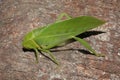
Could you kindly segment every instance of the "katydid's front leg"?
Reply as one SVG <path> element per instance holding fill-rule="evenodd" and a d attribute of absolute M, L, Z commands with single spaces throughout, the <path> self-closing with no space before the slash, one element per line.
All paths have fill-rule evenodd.
<path fill-rule="evenodd" d="M 102 54 L 95 53 L 97 52 L 93 49 L 92 48 L 86 41 L 80 38 L 73 36 L 73 40 L 74 39 L 78 41 L 86 48 L 93 54 L 96 56 L 100 57 L 104 57 L 104 55 Z"/>
<path fill-rule="evenodd" d="M 59 64 L 57 60 L 53 54 L 53 53 L 48 50 L 42 49 L 42 51 L 48 53 L 52 60 L 53 60 L 58 66 Z"/>
<path fill-rule="evenodd" d="M 38 49 L 34 49 L 35 53 L 36 63 L 38 63 L 38 56 L 39 52 Z"/>

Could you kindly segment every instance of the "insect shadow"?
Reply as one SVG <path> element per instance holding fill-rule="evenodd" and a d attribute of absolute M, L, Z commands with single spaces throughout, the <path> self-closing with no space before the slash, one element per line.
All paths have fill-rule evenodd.
<path fill-rule="evenodd" d="M 106 32 L 100 31 L 87 31 L 77 36 L 78 37 L 82 39 L 85 38 L 96 35 L 101 34 Z M 76 50 L 84 54 L 89 54 L 94 55 L 92 54 L 87 50 L 83 49 L 74 49 L 72 48 L 68 49 L 56 50 L 52 48 L 51 52 L 65 51 L 72 50 L 72 51 L 75 50 L 76 52 Z M 72 43 L 76 41 L 77 40 L 71 39 L 67 41 L 66 44 Z M 57 46 L 53 48 L 59 47 L 63 47 L 61 46 Z"/>
<path fill-rule="evenodd" d="M 78 37 L 82 39 L 85 38 L 96 35 L 101 34 L 106 32 L 100 31 L 87 31 L 77 36 Z M 92 54 L 88 51 L 84 49 L 72 49 L 74 48 L 66 49 L 61 49 L 57 50 L 54 48 L 61 47 L 63 46 L 57 46 L 50 49 L 52 50 L 49 51 L 53 52 L 64 51 L 73 50 L 71 51 L 75 50 L 76 52 L 76 50 L 84 54 L 89 54 L 94 55 Z M 71 43 L 75 42 L 77 40 L 72 39 L 68 40 L 65 44 L 65 45 Z M 40 51 L 39 50 L 40 53 L 48 59 L 49 59 L 53 62 L 54 62 L 50 57 L 45 54 L 44 54 Z M 25 52 L 29 51 L 30 52 L 34 52 L 34 50 L 32 49 L 28 49 L 30 50 L 23 48 L 24 53 Z"/>

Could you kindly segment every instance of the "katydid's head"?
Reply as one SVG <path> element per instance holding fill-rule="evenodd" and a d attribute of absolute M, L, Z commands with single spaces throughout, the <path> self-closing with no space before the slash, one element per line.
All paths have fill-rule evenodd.
<path fill-rule="evenodd" d="M 36 48 L 36 46 L 33 39 L 34 37 L 33 32 L 28 32 L 30 33 L 26 34 L 23 40 L 22 44 L 23 48 L 28 49 L 32 49 Z"/>

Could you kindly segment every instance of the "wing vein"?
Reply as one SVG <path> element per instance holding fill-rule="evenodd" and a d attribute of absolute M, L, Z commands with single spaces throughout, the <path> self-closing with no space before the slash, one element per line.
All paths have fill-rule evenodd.
<path fill-rule="evenodd" d="M 60 36 L 71 35 L 77 32 L 72 32 L 70 33 L 58 34 L 53 35 L 41 36 L 41 38 L 45 38 L 54 37 Z"/>

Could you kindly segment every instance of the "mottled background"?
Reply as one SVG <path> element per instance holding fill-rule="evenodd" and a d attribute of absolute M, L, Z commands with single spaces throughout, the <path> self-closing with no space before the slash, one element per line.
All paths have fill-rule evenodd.
<path fill-rule="evenodd" d="M 0 80 L 104 80 L 120 80 L 120 22 L 120 0 L 0 0 Z M 57 48 L 55 49 L 58 51 L 53 52 L 53 53 L 59 61 L 61 65 L 59 67 L 56 65 L 51 61 L 45 57 L 40 54 L 39 59 L 39 64 L 36 64 L 35 61 L 34 52 L 23 52 L 21 43 L 23 38 L 26 33 L 34 29 L 54 22 L 59 14 L 63 13 L 64 12 L 65 12 L 73 17 L 85 15 L 93 16 L 106 21 L 107 23 L 104 25 L 94 30 L 102 31 L 106 32 L 104 33 L 84 38 L 93 46 L 93 47 L 96 51 L 105 54 L 106 56 L 102 58 L 101 57 L 97 57 L 93 55 L 87 54 L 82 53 L 81 50 L 86 49 L 77 42 L 74 42 L 67 45 L 63 47 Z M 72 50 L 67 50 L 67 49 L 71 49 Z"/>

